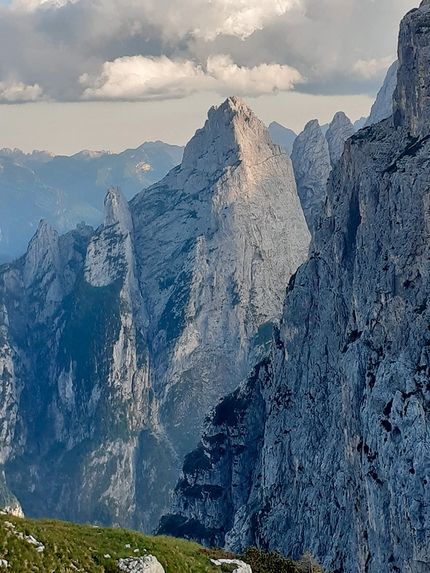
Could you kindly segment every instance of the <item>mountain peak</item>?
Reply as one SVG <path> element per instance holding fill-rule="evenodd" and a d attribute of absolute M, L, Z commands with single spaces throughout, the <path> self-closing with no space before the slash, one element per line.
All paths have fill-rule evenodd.
<path fill-rule="evenodd" d="M 212 107 L 208 113 L 208 117 L 203 128 L 199 129 L 185 148 L 182 165 L 184 171 L 202 171 L 209 175 L 238 164 L 241 160 L 251 164 L 257 159 L 263 161 L 273 155 L 275 146 L 271 140 L 267 127 L 260 121 L 242 99 L 232 95 L 220 105 Z"/>
<path fill-rule="evenodd" d="M 354 134 L 354 127 L 349 119 L 343 111 L 340 111 L 335 114 L 333 119 L 329 126 L 326 134 L 326 138 L 329 146 L 330 158 L 332 166 L 339 160 L 343 152 L 345 141 Z"/>
<path fill-rule="evenodd" d="M 109 189 L 106 196 L 104 204 L 104 226 L 107 227 L 118 223 L 123 230 L 128 231 L 132 231 L 132 221 L 128 203 L 120 188 L 111 186 Z"/>

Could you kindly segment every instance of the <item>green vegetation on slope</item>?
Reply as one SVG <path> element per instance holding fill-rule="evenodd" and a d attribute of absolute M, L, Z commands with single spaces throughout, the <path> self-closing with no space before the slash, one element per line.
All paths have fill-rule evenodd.
<path fill-rule="evenodd" d="M 137 558 L 149 554 L 155 556 L 164 568 L 166 573 L 231 573 L 236 567 L 230 564 L 224 564 L 220 567 L 212 564 L 210 559 L 242 559 L 251 565 L 253 573 L 325 573 L 307 552 L 299 563 L 283 557 L 278 553 L 261 551 L 253 547 L 246 550 L 243 556 L 238 557 L 221 549 L 205 549 L 197 543 L 165 536 L 149 536 L 133 531 L 121 529 L 101 528 L 89 525 L 81 525 L 53 520 L 34 520 L 17 518 L 9 515 L 0 515 L 0 568 L 11 573 L 74 573 L 78 571 L 85 573 L 121 573 L 116 563 L 119 558 Z M 7 560 L 8 566 L 6 570 L 1 560 Z"/>
<path fill-rule="evenodd" d="M 146 536 L 136 532 L 120 529 L 99 528 L 88 525 L 81 525 L 51 520 L 29 520 L 0 515 L 0 559 L 8 560 L 9 568 L 3 570 L 13 573 L 41 572 L 74 573 L 78 570 L 88 573 L 117 573 L 116 561 L 120 558 L 139 557 L 148 554 L 155 555 L 167 573 L 222 573 L 219 567 L 212 565 L 208 554 L 198 544 L 183 540 L 161 536 L 157 537 Z M 44 545 L 44 551 L 37 552 L 37 547 L 26 540 L 25 536 L 31 536 Z M 20 532 L 25 538 L 20 538 Z"/>

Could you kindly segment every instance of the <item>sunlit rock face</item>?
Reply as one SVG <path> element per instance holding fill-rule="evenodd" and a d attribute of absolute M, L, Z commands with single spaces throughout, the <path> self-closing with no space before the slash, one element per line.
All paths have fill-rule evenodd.
<path fill-rule="evenodd" d="M 183 455 L 197 444 L 205 417 L 221 395 L 231 391 L 246 377 L 254 362 L 266 352 L 274 328 L 280 321 L 287 282 L 307 256 L 310 237 L 297 193 L 291 162 L 284 150 L 272 143 L 267 130 L 241 99 L 233 98 L 209 112 L 207 122 L 186 147 L 182 164 L 171 171 L 161 182 L 143 191 L 128 204 L 119 188 L 111 188 L 105 199 L 104 222 L 96 231 L 84 225 L 61 237 L 46 222 L 42 222 L 23 259 L 0 268 L 0 369 L 4 404 L 1 408 L 1 467 L 5 472 L 5 486 L 17 496 L 27 516 L 53 516 L 73 520 L 153 530 L 170 501 L 170 493 L 178 477 Z"/>
<path fill-rule="evenodd" d="M 359 132 L 347 141 L 344 154 L 331 173 L 324 210 L 316 225 L 308 260 L 290 280 L 281 327 L 275 334 L 268 357 L 257 366 L 248 381 L 216 407 L 199 446 L 185 460 L 182 477 L 177 486 L 174 513 L 163 519 L 161 530 L 238 550 L 253 544 L 297 557 L 308 548 L 329 570 L 357 573 L 423 573 L 430 570 L 430 492 L 428 439 L 430 388 L 430 312 L 428 296 L 430 288 L 430 183 L 430 123 L 427 90 L 430 61 L 430 2 L 407 14 L 400 27 L 399 78 L 394 98 L 394 117 Z"/>
<path fill-rule="evenodd" d="M 268 342 L 281 313 L 287 277 L 291 276 L 307 255 L 309 235 L 297 194 L 291 163 L 284 151 L 272 143 L 266 128 L 239 98 L 229 98 L 221 107 L 211 110 L 206 123 L 186 147 L 182 164 L 158 184 L 144 191 L 131 202 L 135 233 L 136 251 L 139 255 L 140 280 L 149 312 L 153 383 L 157 393 L 162 393 L 160 408 L 161 420 L 175 444 L 181 444 L 181 453 L 186 453 L 197 441 L 204 417 L 222 394 L 235 388 L 246 375 L 255 359 Z"/>

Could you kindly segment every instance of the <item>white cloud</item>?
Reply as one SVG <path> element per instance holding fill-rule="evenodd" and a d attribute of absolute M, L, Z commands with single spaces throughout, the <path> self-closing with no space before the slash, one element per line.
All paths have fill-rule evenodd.
<path fill-rule="evenodd" d="M 279 91 L 289 91 L 293 90 L 295 85 L 306 81 L 297 70 L 287 65 L 271 64 L 261 64 L 251 68 L 241 67 L 234 63 L 229 56 L 222 55 L 218 55 L 209 58 L 207 62 L 207 74 L 217 80 L 217 91 L 226 94 L 234 94 L 242 96 L 256 96 L 264 94 L 275 93 Z"/>
<path fill-rule="evenodd" d="M 11 11 L 24 12 L 33 12 L 41 8 L 43 9 L 56 8 L 61 8 L 69 2 L 73 2 L 77 0 L 12 0 L 11 7 Z"/>
<path fill-rule="evenodd" d="M 304 0 L 146 0 L 139 2 L 133 0 L 12 0 L 11 10 L 25 12 L 34 12 L 40 9 L 59 9 L 68 4 L 80 2 L 86 11 L 98 12 L 102 21 L 114 16 L 114 21 L 108 22 L 108 29 L 127 27 L 130 34 L 139 34 L 145 24 L 158 28 L 164 38 L 174 39 L 195 36 L 210 41 L 220 35 L 235 36 L 244 39 L 257 30 L 261 29 L 269 22 L 301 4 Z"/>
<path fill-rule="evenodd" d="M 120 58 L 103 64 L 102 73 L 98 76 L 91 76 L 84 73 L 79 79 L 82 86 L 86 87 L 82 97 L 86 100 L 149 100 L 179 98 L 184 97 L 197 89 L 205 88 L 207 84 L 207 79 L 201 67 L 190 61 L 175 62 L 164 56 L 157 58 L 138 56 Z"/>
<path fill-rule="evenodd" d="M 297 84 L 297 90 L 315 94 L 352 94 L 376 92 L 390 63 L 394 59 L 399 20 L 418 0 L 264 0 L 12 0 L 12 7 L 2 7 L 0 22 L 0 83 L 9 77 L 18 78 L 27 86 L 39 86 L 50 100 L 76 101 L 82 98 L 91 99 L 157 99 L 180 97 L 200 89 L 244 95 L 286 90 L 290 84 Z M 302 85 L 299 73 L 308 80 Z M 229 61 L 218 54 L 230 54 Z"/>
<path fill-rule="evenodd" d="M 201 1 L 197 0 L 195 4 L 197 20 L 190 32 L 194 35 L 202 37 L 207 40 L 212 40 L 219 35 L 237 36 L 243 39 L 249 36 L 254 32 L 261 29 L 272 19 L 281 16 L 293 8 L 302 4 L 301 0 L 207 0 Z"/>
<path fill-rule="evenodd" d="M 24 83 L 12 80 L 9 79 L 0 83 L 0 103 L 20 103 L 40 101 L 43 97 L 43 90 L 38 84 L 30 85 L 25 85 Z"/>
<path fill-rule="evenodd" d="M 370 79 L 376 76 L 380 76 L 382 72 L 385 72 L 395 59 L 394 55 L 392 55 L 387 57 L 376 59 L 365 60 L 361 59 L 356 62 L 353 67 L 353 71 L 357 73 L 360 76 L 365 79 Z"/>
<path fill-rule="evenodd" d="M 103 66 L 101 74 L 94 76 L 83 74 L 80 78 L 81 85 L 85 88 L 82 98 L 86 100 L 152 100 L 181 98 L 197 91 L 215 91 L 224 95 L 233 94 L 244 96 L 255 96 L 282 91 L 291 91 L 295 84 L 305 82 L 298 71 L 288 66 L 276 64 L 263 64 L 250 68 L 237 66 L 229 56 L 218 55 L 208 58 L 205 69 L 200 65 L 190 61 L 174 61 L 164 56 L 158 58 L 139 56 L 119 58 L 111 62 L 106 62 Z"/>

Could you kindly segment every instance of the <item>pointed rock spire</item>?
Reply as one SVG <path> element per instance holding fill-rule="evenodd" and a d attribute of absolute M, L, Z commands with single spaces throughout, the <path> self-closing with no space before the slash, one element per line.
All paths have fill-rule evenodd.
<path fill-rule="evenodd" d="M 241 160 L 249 164 L 258 158 L 258 161 L 263 161 L 272 155 L 273 144 L 267 128 L 255 115 L 242 99 L 232 96 L 219 106 L 212 107 L 208 113 L 208 118 L 203 128 L 198 130 L 185 149 L 182 164 L 183 172 L 191 171 L 196 169 L 208 175 L 214 174 L 227 167 L 237 165 Z"/>
<path fill-rule="evenodd" d="M 315 217 L 319 211 L 324 200 L 326 192 L 326 184 L 331 170 L 329 147 L 317 120 L 312 120 L 306 124 L 302 133 L 300 133 L 294 142 L 291 157 L 294 169 L 298 192 L 307 223 L 309 228 L 312 229 Z"/>
<path fill-rule="evenodd" d="M 33 283 L 36 279 L 45 277 L 49 271 L 53 269 L 58 270 L 59 266 L 59 255 L 58 234 L 46 220 L 42 219 L 35 234 L 31 240 L 25 257 L 24 272 L 24 281 L 27 286 Z"/>
<path fill-rule="evenodd" d="M 110 187 L 106 196 L 104 204 L 104 226 L 107 227 L 118 223 L 123 230 L 130 231 L 132 230 L 133 225 L 128 203 L 121 190 L 119 187 Z"/>
<path fill-rule="evenodd" d="M 343 111 L 341 111 L 336 113 L 326 133 L 326 138 L 329 149 L 331 164 L 333 167 L 340 158 L 344 149 L 345 141 L 355 133 L 353 124 Z"/>

